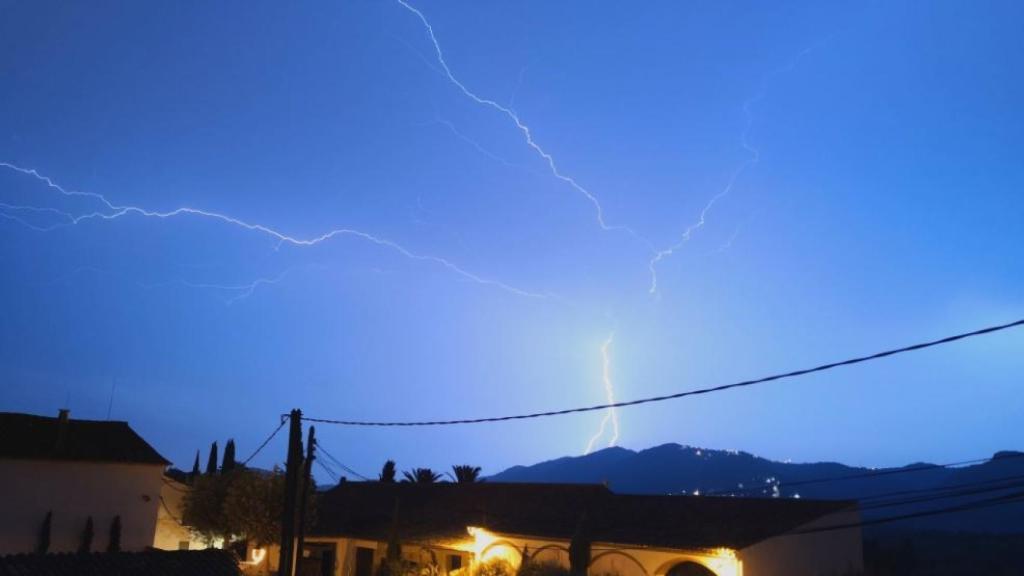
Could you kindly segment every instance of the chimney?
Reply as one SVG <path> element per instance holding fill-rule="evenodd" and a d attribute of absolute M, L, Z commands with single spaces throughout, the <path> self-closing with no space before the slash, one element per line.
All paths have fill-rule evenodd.
<path fill-rule="evenodd" d="M 69 409 L 60 409 L 57 419 L 57 428 L 56 439 L 54 449 L 55 453 L 60 454 L 64 449 L 66 441 L 69 417 Z"/>

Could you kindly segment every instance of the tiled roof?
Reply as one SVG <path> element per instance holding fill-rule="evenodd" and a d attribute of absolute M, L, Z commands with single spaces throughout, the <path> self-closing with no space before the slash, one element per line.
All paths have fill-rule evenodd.
<path fill-rule="evenodd" d="M 167 465 L 168 461 L 134 431 L 126 422 L 67 419 L 63 424 L 66 428 L 61 433 L 61 423 L 58 418 L 16 413 L 0 413 L 0 459 L 65 460 L 107 462 L 159 464 Z"/>
<path fill-rule="evenodd" d="M 402 540 L 410 541 L 466 537 L 466 526 L 481 526 L 495 532 L 564 540 L 570 540 L 584 516 L 586 529 L 592 541 L 683 549 L 726 547 L 739 549 L 793 529 L 828 514 L 855 507 L 851 501 L 819 501 L 803 499 L 764 499 L 721 497 L 616 495 L 602 485 L 498 483 L 420 485 L 403 483 L 345 482 L 319 496 L 314 533 L 322 535 L 346 535 L 386 541 L 394 523 Z M 392 522 L 397 501 L 397 523 Z"/>
<path fill-rule="evenodd" d="M 235 558 L 227 551 L 211 549 L 191 551 L 160 551 L 78 554 L 74 553 L 41 555 L 27 554 L 0 556 L 0 576 L 240 576 L 241 572 Z"/>

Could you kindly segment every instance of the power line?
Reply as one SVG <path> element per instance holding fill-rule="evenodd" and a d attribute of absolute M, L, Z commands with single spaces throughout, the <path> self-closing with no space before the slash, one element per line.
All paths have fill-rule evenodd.
<path fill-rule="evenodd" d="M 307 417 L 303 416 L 303 420 L 319 423 L 349 426 L 378 427 L 401 427 L 440 426 L 497 422 L 556 416 L 626 407 L 712 393 L 820 372 L 941 345 L 964 339 L 1005 330 L 1024 325 L 1024 318 L 1010 323 L 987 327 L 943 338 L 884 351 L 809 368 L 707 388 L 684 391 L 672 394 L 591 406 L 514 415 L 444 420 L 404 421 L 375 421 L 343 420 Z"/>
<path fill-rule="evenodd" d="M 830 531 L 893 522 L 906 519 L 959 512 L 1006 504 L 1007 505 L 1024 501 L 1024 491 L 1017 491 L 1006 494 L 954 504 L 944 507 L 903 513 L 846 523 L 816 527 L 789 533 L 790 534 L 801 534 Z M 938 495 L 926 499 L 916 498 L 892 501 L 884 505 L 850 508 L 857 511 L 868 509 L 891 508 L 923 503 L 927 501 L 944 500 L 1007 490 L 1024 487 L 1024 482 L 1014 481 L 995 487 L 973 490 L 962 490 L 981 483 L 967 483 L 944 487 L 952 492 L 948 494 Z M 464 514 L 480 514 L 486 517 L 501 519 L 518 519 L 517 515 L 480 508 L 466 509 L 448 507 L 449 511 Z M 991 482 L 1015 480 L 1020 477 L 1012 476 L 991 480 Z M 717 498 L 705 496 L 688 496 L 685 498 Z M 888 495 L 899 494 L 894 492 Z"/>
<path fill-rule="evenodd" d="M 316 443 L 317 448 L 325 455 L 344 471 L 345 471 L 358 478 L 365 481 L 371 481 L 373 480 L 355 471 L 336 458 L 327 451 L 318 440 Z"/>
<path fill-rule="evenodd" d="M 339 479 L 339 475 L 319 459 L 314 459 L 314 462 L 323 468 L 335 483 L 338 483 Z"/>
<path fill-rule="evenodd" d="M 262 451 L 284 426 L 289 421 L 283 417 L 279 425 L 256 449 L 249 457 L 242 461 L 242 465 L 246 465 Z"/>
<path fill-rule="evenodd" d="M 1024 453 L 1013 453 L 999 456 L 998 458 L 988 457 L 941 464 L 926 464 L 858 473 L 846 475 L 825 477 L 774 484 L 746 488 L 728 489 L 722 489 L 706 492 L 706 495 L 729 495 L 758 493 L 771 488 L 788 488 L 823 483 L 839 482 L 843 481 L 937 470 L 955 468 L 998 460 L 1020 458 L 1024 457 Z"/>
<path fill-rule="evenodd" d="M 187 527 L 182 521 L 182 520 L 175 516 L 175 514 L 171 511 L 162 495 L 159 496 L 159 500 L 168 516 L 175 522 L 179 525 L 183 527 Z"/>
<path fill-rule="evenodd" d="M 165 485 L 169 488 L 182 493 L 187 493 L 191 490 L 177 486 L 170 480 L 165 476 L 162 476 L 162 480 Z"/>
<path fill-rule="evenodd" d="M 940 500 L 958 498 L 1008 490 L 1016 488 L 1024 488 L 1023 476 L 1013 476 L 996 480 L 932 488 L 923 495 L 907 498 L 876 502 L 870 502 L 859 506 L 860 510 L 868 510 L 904 506 Z M 879 496 L 878 498 L 890 497 L 901 493 L 895 492 L 887 496 Z"/>
<path fill-rule="evenodd" d="M 805 534 L 868 526 L 893 522 L 901 520 L 967 511 L 1003 505 L 1010 505 L 1024 501 L 1024 490 L 983 500 L 941 508 L 909 513 L 842 524 L 818 527 L 792 532 L 788 534 Z"/>

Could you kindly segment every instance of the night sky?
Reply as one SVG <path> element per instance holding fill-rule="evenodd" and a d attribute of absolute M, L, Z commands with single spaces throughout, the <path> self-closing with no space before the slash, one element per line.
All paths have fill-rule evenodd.
<path fill-rule="evenodd" d="M 233 436 L 245 457 L 293 406 L 314 417 L 388 420 L 488 416 L 605 402 L 604 359 L 616 399 L 626 400 L 747 379 L 1024 317 L 1024 57 L 1020 2 L 458 2 L 3 2 L 0 34 L 0 410 L 52 414 L 65 405 L 78 418 L 127 420 L 164 455 L 187 469 L 197 449 Z M 618 445 L 637 449 L 667 442 L 748 451 L 771 458 L 878 466 L 972 458 L 1024 447 L 1024 331 L 1019 330 L 797 380 L 618 411 Z M 439 429 L 317 429 L 325 448 L 354 469 L 373 476 L 387 457 L 403 468 L 472 463 L 492 474 L 508 466 L 584 452 L 607 414 L 592 413 L 537 421 Z M 253 463 L 267 468 L 285 457 L 282 434 Z M 610 416 L 595 449 L 613 442 Z"/>

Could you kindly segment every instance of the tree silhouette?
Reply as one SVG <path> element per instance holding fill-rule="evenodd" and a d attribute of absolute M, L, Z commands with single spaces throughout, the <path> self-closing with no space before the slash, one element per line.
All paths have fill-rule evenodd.
<path fill-rule="evenodd" d="M 206 474 L 211 476 L 216 474 L 217 470 L 218 450 L 217 442 L 215 440 L 211 446 L 210 453 L 208 459 L 206 470 Z"/>
<path fill-rule="evenodd" d="M 591 559 L 591 542 L 589 538 L 587 527 L 587 516 L 585 511 L 579 518 L 576 529 L 570 541 L 569 550 L 570 572 L 573 576 L 586 576 Z"/>
<path fill-rule="evenodd" d="M 389 459 L 383 465 L 379 478 L 379 482 L 390 483 L 394 483 L 396 479 L 396 465 L 394 461 Z"/>
<path fill-rule="evenodd" d="M 278 467 L 268 472 L 239 465 L 232 473 L 198 477 L 183 499 L 182 522 L 190 527 L 191 531 L 209 543 L 219 539 L 230 540 L 235 537 L 240 537 L 259 545 L 276 544 L 280 538 L 285 488 L 285 475 Z M 315 518 L 315 496 L 307 501 L 306 519 Z"/>
<path fill-rule="evenodd" d="M 122 530 L 121 519 L 119 515 L 113 517 L 113 519 L 110 526 L 109 537 L 107 552 L 120 552 L 121 548 L 121 532 Z"/>
<path fill-rule="evenodd" d="M 454 465 L 452 468 L 455 481 L 462 484 L 482 482 L 483 480 L 479 478 L 479 476 L 482 468 L 469 465 Z"/>
<path fill-rule="evenodd" d="M 45 554 L 48 552 L 51 541 L 52 519 L 52 511 L 48 511 L 40 528 L 36 550 L 37 554 Z"/>
<path fill-rule="evenodd" d="M 423 484 L 431 484 L 435 483 L 441 478 L 441 474 L 435 472 L 429 468 L 415 468 L 414 470 L 403 472 L 404 482 Z"/>
<path fill-rule="evenodd" d="M 235 443 L 233 439 L 229 439 L 225 446 L 221 470 L 225 473 L 229 472 L 236 467 L 235 454 Z"/>
<path fill-rule="evenodd" d="M 200 452 L 201 451 L 197 450 L 195 458 L 193 467 L 191 473 L 192 478 L 199 476 L 200 472 Z"/>
<path fill-rule="evenodd" d="M 80 544 L 78 550 L 79 553 L 87 553 L 91 552 L 92 544 L 94 537 L 94 525 L 92 516 L 88 516 L 85 526 L 82 532 Z"/>

